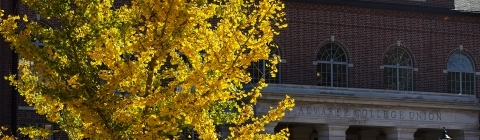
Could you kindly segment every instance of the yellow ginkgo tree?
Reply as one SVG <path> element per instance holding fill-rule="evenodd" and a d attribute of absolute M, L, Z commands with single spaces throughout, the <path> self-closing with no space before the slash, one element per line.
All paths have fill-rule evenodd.
<path fill-rule="evenodd" d="M 275 134 L 264 133 L 264 125 L 282 118 L 286 109 L 292 109 L 294 102 L 288 96 L 268 113 L 260 115 L 254 113 L 253 109 L 262 87 L 267 86 L 262 79 L 258 84 L 250 84 L 251 78 L 247 69 L 251 63 L 261 60 L 269 60 L 272 71 L 277 71 L 275 65 L 280 61 L 279 56 L 270 56 L 271 42 L 280 29 L 286 27 L 283 5 L 279 0 L 132 0 L 122 6 L 114 6 L 114 0 L 21 0 L 29 8 L 38 12 L 43 19 L 58 23 L 58 27 L 46 26 L 25 15 L 3 15 L 0 24 L 0 33 L 20 57 L 19 74 L 6 77 L 24 98 L 26 102 L 42 115 L 65 131 L 71 139 L 179 139 L 184 131 L 195 131 L 201 139 L 217 139 L 221 136 L 216 129 L 220 125 L 229 126 L 229 139 L 285 139 L 289 134 L 285 131 Z M 33 129 L 23 128 L 21 134 L 36 134 Z M 34 45 L 31 41 L 42 42 L 42 46 Z M 246 91 L 245 85 L 255 85 Z"/>

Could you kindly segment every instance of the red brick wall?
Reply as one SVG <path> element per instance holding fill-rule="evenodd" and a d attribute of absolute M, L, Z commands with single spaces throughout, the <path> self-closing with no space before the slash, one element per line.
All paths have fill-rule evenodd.
<path fill-rule="evenodd" d="M 24 126 L 38 124 L 54 124 L 48 121 L 47 121 L 45 117 L 38 115 L 35 111 L 31 110 L 19 110 L 18 113 L 17 122 L 21 128 L 21 126 Z M 52 130 L 56 130 L 60 132 L 55 132 L 53 135 L 54 139 L 60 140 L 64 140 L 68 139 L 68 135 L 63 131 L 62 132 L 58 125 L 54 125 Z"/>
<path fill-rule="evenodd" d="M 0 126 L 7 126 L 12 127 L 12 121 L 13 123 L 12 116 L 13 118 L 12 111 L 12 101 L 13 96 L 12 92 L 12 88 L 9 84 L 9 82 L 4 79 L 4 76 L 8 76 L 12 71 L 12 54 L 13 54 L 9 47 L 9 45 L 5 42 L 3 38 L 0 38 Z M 3 11 L 7 14 L 11 14 L 13 13 L 12 2 L 8 1 L 0 1 L 1 5 L 0 6 Z"/>
<path fill-rule="evenodd" d="M 9 48 L 7 44 L 5 43 L 3 39 L 1 39 L 0 42 L 0 73 L 0 122 L 0 126 L 11 126 L 12 124 L 12 96 L 13 98 L 12 89 L 8 81 L 3 78 L 4 77 L 9 75 L 11 71 L 12 63 L 12 53 Z"/>
<path fill-rule="evenodd" d="M 478 71 L 480 55 L 480 18 L 475 17 L 443 15 L 386 10 L 326 5 L 305 3 L 285 2 L 288 25 L 287 29 L 283 29 L 276 40 L 283 52 L 283 59 L 287 59 L 287 63 L 282 64 L 282 84 L 296 84 L 315 85 L 316 75 L 316 66 L 311 63 L 316 60 L 316 52 L 320 45 L 326 41 L 330 40 L 330 36 L 335 36 L 335 40 L 347 50 L 349 62 L 355 66 L 349 68 L 349 87 L 383 89 L 383 70 L 379 68 L 383 63 L 383 57 L 389 46 L 395 44 L 399 39 L 411 54 L 415 68 L 420 69 L 414 73 L 414 90 L 418 91 L 439 92 L 446 92 L 446 74 L 442 72 L 446 67 L 446 61 L 451 52 L 458 50 L 460 44 L 464 46 L 464 50 L 473 58 Z M 480 78 L 476 75 L 477 91 L 480 91 Z"/>

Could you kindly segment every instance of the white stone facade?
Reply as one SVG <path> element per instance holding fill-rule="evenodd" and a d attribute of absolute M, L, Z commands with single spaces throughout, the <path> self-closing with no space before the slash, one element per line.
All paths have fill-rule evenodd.
<path fill-rule="evenodd" d="M 435 140 L 441 135 L 444 127 L 447 129 L 449 135 L 455 140 L 479 140 L 480 135 L 479 122 L 480 107 L 478 100 L 475 96 L 462 96 L 443 93 L 435 93 L 408 91 L 399 91 L 349 88 L 338 88 L 302 85 L 274 84 L 269 84 L 269 86 L 262 91 L 263 95 L 256 107 L 256 113 L 260 115 L 265 113 L 269 110 L 270 106 L 274 106 L 287 94 L 295 99 L 295 108 L 291 111 L 287 111 L 285 116 L 281 121 L 270 124 L 269 133 L 274 126 L 279 129 L 288 127 L 291 133 L 291 139 L 298 140 L 410 140 Z"/>

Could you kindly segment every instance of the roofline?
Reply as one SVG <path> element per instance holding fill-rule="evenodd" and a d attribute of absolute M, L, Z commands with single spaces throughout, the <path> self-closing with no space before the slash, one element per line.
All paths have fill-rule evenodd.
<path fill-rule="evenodd" d="M 480 13 L 476 12 L 468 12 L 451 9 L 450 8 L 436 7 L 423 6 L 411 5 L 395 4 L 389 3 L 371 2 L 367 1 L 349 0 L 286 0 L 284 1 L 297 2 L 310 3 L 323 4 L 330 5 L 347 6 L 356 7 L 367 8 L 382 9 L 389 10 L 404 11 L 415 12 L 424 13 L 435 14 L 454 15 L 467 16 L 480 17 Z"/>

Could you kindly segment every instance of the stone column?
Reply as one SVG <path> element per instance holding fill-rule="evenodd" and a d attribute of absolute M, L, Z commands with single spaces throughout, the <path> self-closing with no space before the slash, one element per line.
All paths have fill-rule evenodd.
<path fill-rule="evenodd" d="M 381 130 L 379 129 L 370 129 L 368 130 L 363 130 L 359 131 L 359 134 L 361 138 L 361 140 L 377 140 L 377 138 L 381 132 Z"/>
<path fill-rule="evenodd" d="M 326 125 L 318 125 L 314 127 L 317 130 L 318 134 L 318 140 L 345 140 L 346 138 L 346 131 L 349 127 L 349 125 L 328 124 Z"/>
<path fill-rule="evenodd" d="M 268 133 L 273 134 L 276 132 L 274 130 L 278 123 L 279 122 L 271 122 L 265 125 L 265 132 Z"/>
<path fill-rule="evenodd" d="M 383 130 L 386 134 L 386 136 L 387 140 L 414 140 L 414 134 L 417 130 L 417 128 L 398 127 L 397 127 L 392 127 L 388 128 L 384 128 L 384 130 Z"/>

